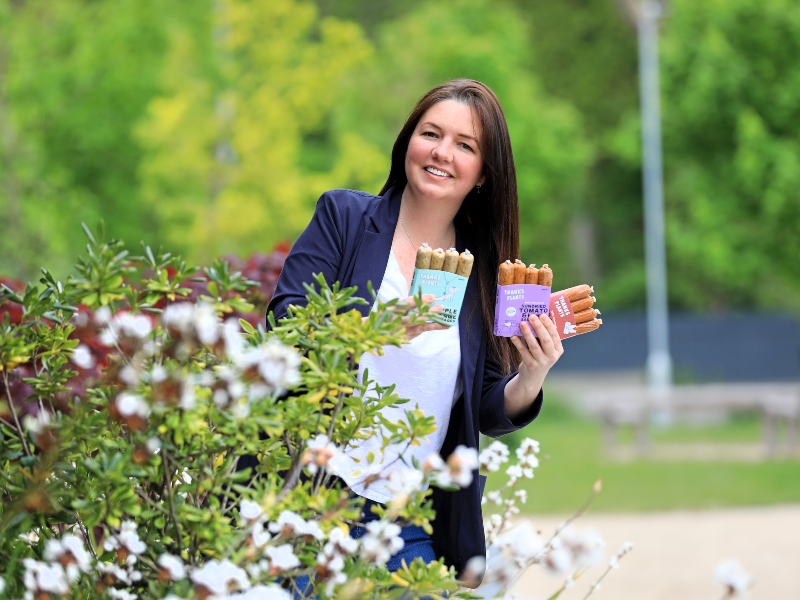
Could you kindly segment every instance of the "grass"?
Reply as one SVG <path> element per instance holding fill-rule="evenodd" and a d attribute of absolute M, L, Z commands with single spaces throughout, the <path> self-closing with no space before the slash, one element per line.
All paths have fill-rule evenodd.
<path fill-rule="evenodd" d="M 532 513 L 568 513 L 577 509 L 589 495 L 596 479 L 603 479 L 603 489 L 592 505 L 593 511 L 646 511 L 792 503 L 800 503 L 800 460 L 777 460 L 757 463 L 713 462 L 668 462 L 643 459 L 625 463 L 617 462 L 606 456 L 602 449 L 600 424 L 577 417 L 564 404 L 550 397 L 537 420 L 523 430 L 501 439 L 513 450 L 525 436 L 537 439 L 541 444 L 540 466 L 535 472 L 535 479 L 519 482 L 528 492 L 528 501 L 523 510 Z M 705 442 L 710 443 L 758 443 L 761 439 L 760 419 L 753 415 L 738 415 L 723 425 L 698 427 L 683 426 L 651 431 L 653 443 Z M 503 469 L 490 477 L 487 489 L 495 487 L 505 479 Z"/>

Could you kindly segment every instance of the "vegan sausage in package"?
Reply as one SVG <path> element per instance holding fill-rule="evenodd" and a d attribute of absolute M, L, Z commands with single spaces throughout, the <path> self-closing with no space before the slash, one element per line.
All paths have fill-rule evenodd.
<path fill-rule="evenodd" d="M 441 323 L 451 326 L 457 324 L 467 285 L 468 279 L 475 259 L 468 250 L 460 254 L 453 248 L 445 252 L 440 248 L 433 251 L 426 243 L 418 249 L 417 259 L 409 293 L 415 296 L 420 293 L 425 294 L 431 294 L 435 297 L 431 305 L 441 305 L 443 309 L 438 319 Z"/>
<path fill-rule="evenodd" d="M 501 267 L 496 301 L 494 331 L 495 335 L 504 337 L 521 336 L 520 323 L 528 319 L 530 315 L 549 314 L 553 320 L 561 339 L 581 334 L 597 329 L 603 321 L 595 317 L 601 313 L 592 307 L 596 299 L 588 295 L 594 290 L 587 284 L 552 293 L 552 272 L 546 265 L 537 271 L 546 275 L 538 275 L 534 265 L 527 267 L 519 261 L 515 264 L 506 261 Z M 535 281 L 539 283 L 524 283 Z"/>

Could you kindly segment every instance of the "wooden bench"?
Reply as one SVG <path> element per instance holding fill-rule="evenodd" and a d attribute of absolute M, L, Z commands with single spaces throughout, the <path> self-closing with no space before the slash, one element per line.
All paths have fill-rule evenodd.
<path fill-rule="evenodd" d="M 800 411 L 800 387 L 797 383 L 743 384 L 725 384 L 680 385 L 672 387 L 666 395 L 656 397 L 644 386 L 624 386 L 593 390 L 584 388 L 579 395 L 583 406 L 586 411 L 602 419 L 604 426 L 604 442 L 607 450 L 612 451 L 617 447 L 619 427 L 630 424 L 635 430 L 635 445 L 638 453 L 645 454 L 649 446 L 647 427 L 653 416 L 661 412 L 680 418 L 699 413 L 720 413 L 726 415 L 733 411 L 755 409 L 762 414 L 764 429 L 763 439 L 768 455 L 774 456 L 778 449 L 776 431 L 778 422 L 784 420 L 787 424 L 787 451 L 792 452 L 796 449 Z"/>

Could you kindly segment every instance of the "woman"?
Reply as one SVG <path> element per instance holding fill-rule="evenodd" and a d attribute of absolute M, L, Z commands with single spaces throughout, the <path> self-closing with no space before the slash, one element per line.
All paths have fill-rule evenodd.
<path fill-rule="evenodd" d="M 564 351 L 552 321 L 545 314 L 522 325 L 524 339 L 495 337 L 492 333 L 498 264 L 519 256 L 519 223 L 515 169 L 505 117 L 494 93 L 481 82 L 462 79 L 441 84 L 423 96 L 409 116 L 394 145 L 389 178 L 378 196 L 347 190 L 333 190 L 322 195 L 310 224 L 298 239 L 287 259 L 269 308 L 279 318 L 285 316 L 288 305 L 304 303 L 303 282 L 310 282 L 312 274 L 322 272 L 326 280 L 365 290 L 370 280 L 383 301 L 399 297 L 414 305 L 408 293 L 418 247 L 424 241 L 432 247 L 471 249 L 476 264 L 467 286 L 457 328 L 430 323 L 406 328 L 409 343 L 400 349 L 388 348 L 385 357 L 364 356 L 359 366 L 383 386 L 397 383 L 397 393 L 419 404 L 424 413 L 435 414 L 440 428 L 428 447 L 416 449 L 419 457 L 437 451 L 445 458 L 459 445 L 478 449 L 479 431 L 495 438 L 525 426 L 538 415 L 542 402 L 542 384 L 547 373 Z M 403 528 L 406 547 L 386 565 L 391 569 L 420 555 L 426 562 L 441 556 L 461 574 L 470 557 L 486 554 L 480 502 L 485 477 L 474 477 L 471 486 L 455 492 L 433 491 L 433 502 L 437 515 L 430 538 L 418 527 Z M 385 488 L 366 488 L 343 471 L 339 474 L 352 489 L 372 502 L 384 502 L 388 497 Z M 358 306 L 365 317 L 371 307 Z M 363 455 L 370 447 L 355 450 Z M 372 516 L 366 507 L 365 519 Z"/>

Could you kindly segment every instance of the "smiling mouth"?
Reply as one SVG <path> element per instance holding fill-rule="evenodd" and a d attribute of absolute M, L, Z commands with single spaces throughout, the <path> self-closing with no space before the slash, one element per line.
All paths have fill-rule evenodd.
<path fill-rule="evenodd" d="M 425 167 L 424 170 L 435 175 L 441 176 L 444 177 L 451 177 L 453 176 L 448 173 L 437 169 L 432 167 Z"/>

